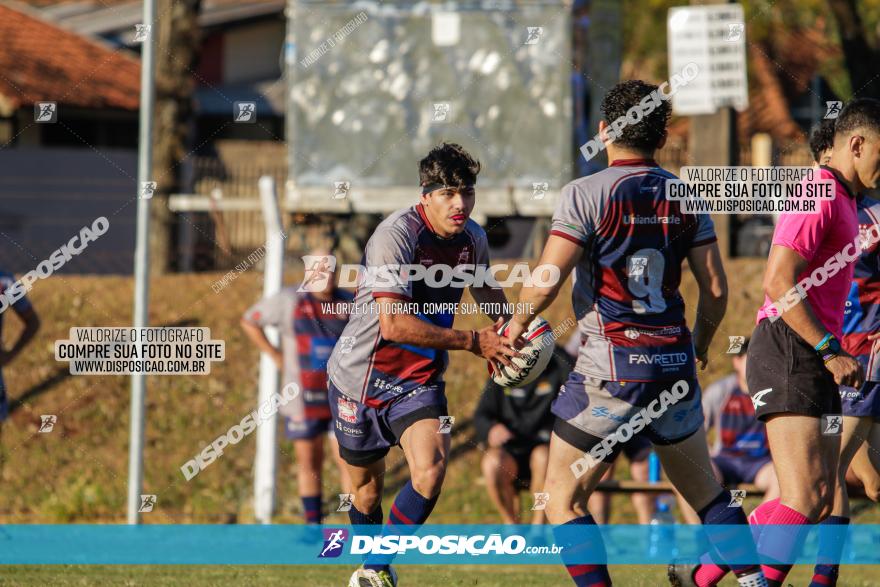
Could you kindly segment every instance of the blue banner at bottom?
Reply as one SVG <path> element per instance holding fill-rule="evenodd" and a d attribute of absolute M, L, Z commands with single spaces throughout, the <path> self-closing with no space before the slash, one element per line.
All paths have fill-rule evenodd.
<path fill-rule="evenodd" d="M 359 565 L 366 557 L 372 562 L 393 562 L 397 564 L 589 564 L 634 565 L 696 562 L 707 551 L 717 560 L 730 564 L 777 563 L 827 563 L 880 565 L 880 525 L 820 526 L 762 526 L 614 525 L 605 526 L 439 525 L 428 525 L 417 528 L 337 525 L 333 526 L 191 525 L 0 525 L 0 564 L 127 564 L 281 565 L 326 564 Z M 753 533 L 761 532 L 760 555 L 756 554 Z"/>

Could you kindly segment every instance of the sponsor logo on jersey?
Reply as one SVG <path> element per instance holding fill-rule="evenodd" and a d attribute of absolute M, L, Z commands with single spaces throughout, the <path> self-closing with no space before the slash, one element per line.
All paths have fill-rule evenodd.
<path fill-rule="evenodd" d="M 674 216 L 649 216 L 629 215 L 625 214 L 623 217 L 623 224 L 642 225 L 667 224 L 681 224 L 682 221 L 680 217 Z"/>
<path fill-rule="evenodd" d="M 628 364 L 645 365 L 682 366 L 687 364 L 689 358 L 687 353 L 669 353 L 647 354 L 628 354 Z"/>
<path fill-rule="evenodd" d="M 682 334 L 682 328 L 679 326 L 671 326 L 653 330 L 638 328 L 628 328 L 624 330 L 624 333 L 627 338 L 634 340 L 639 338 L 639 336 L 663 337 L 678 336 Z"/>

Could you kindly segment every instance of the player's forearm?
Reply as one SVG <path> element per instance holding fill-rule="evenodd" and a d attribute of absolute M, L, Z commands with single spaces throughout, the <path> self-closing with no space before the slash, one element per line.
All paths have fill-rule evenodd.
<path fill-rule="evenodd" d="M 810 305 L 804 299 L 802 303 L 798 304 L 782 313 L 781 317 L 790 328 L 808 343 L 811 347 L 815 347 L 820 342 L 827 332 L 826 328 L 814 314 Z"/>
<path fill-rule="evenodd" d="M 695 326 L 693 331 L 694 341 L 694 346 L 698 354 L 703 354 L 708 348 L 726 312 L 727 302 L 727 293 L 725 289 L 701 292 L 698 303 Z"/>
<path fill-rule="evenodd" d="M 541 313 L 549 307 L 555 299 L 559 290 L 558 286 L 552 286 L 550 287 L 525 287 L 521 290 L 518 303 L 516 307 L 517 313 L 512 319 L 525 327 L 529 325 L 535 316 Z"/>
<path fill-rule="evenodd" d="M 410 314 L 400 313 L 380 316 L 380 326 L 383 339 L 400 344 L 404 344 L 444 350 L 472 350 L 474 343 L 474 337 L 471 331 L 456 330 L 437 326 L 422 320 Z"/>
<path fill-rule="evenodd" d="M 271 355 L 278 353 L 279 351 L 267 338 L 262 328 L 244 319 L 242 319 L 240 323 L 242 328 L 247 336 L 254 344 L 261 351 Z"/>
<path fill-rule="evenodd" d="M 815 315 L 807 299 L 803 299 L 798 303 L 793 305 L 781 313 L 781 317 L 789 327 L 809 344 L 814 347 L 821 341 L 827 331 L 825 327 Z M 794 279 L 781 276 L 771 276 L 765 283 L 765 292 L 771 300 L 778 300 L 784 298 L 787 292 L 791 291 L 795 286 Z"/>
<path fill-rule="evenodd" d="M 494 322 L 500 317 L 506 321 L 510 318 L 510 314 L 505 311 L 508 301 L 502 289 L 498 288 L 487 287 L 471 288 L 471 293 L 477 303 L 483 305 L 483 310 Z M 501 312 L 493 312 L 500 307 Z"/>

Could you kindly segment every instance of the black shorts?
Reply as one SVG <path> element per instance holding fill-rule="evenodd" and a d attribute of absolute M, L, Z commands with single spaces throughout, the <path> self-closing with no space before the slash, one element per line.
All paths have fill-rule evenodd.
<path fill-rule="evenodd" d="M 752 336 L 748 349 L 747 382 L 758 419 L 765 421 L 771 415 L 786 413 L 804 415 L 819 418 L 826 414 L 841 414 L 841 403 L 839 391 L 832 374 L 825 367 L 820 355 L 781 319 L 772 322 L 765 318 L 759 322 Z"/>

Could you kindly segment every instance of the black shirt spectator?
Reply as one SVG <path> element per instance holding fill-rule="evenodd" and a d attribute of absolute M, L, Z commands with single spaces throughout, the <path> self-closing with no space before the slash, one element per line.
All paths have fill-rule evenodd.
<path fill-rule="evenodd" d="M 484 451 L 481 466 L 489 495 L 505 523 L 520 523 L 520 505 L 518 490 L 531 489 L 536 503 L 543 487 L 547 464 L 548 448 L 555 417 L 551 411 L 551 405 L 568 376 L 571 366 L 563 349 L 557 346 L 553 357 L 545 370 L 536 380 L 525 386 L 513 388 L 500 387 L 490 379 L 485 386 L 474 416 L 477 440 L 483 445 Z M 532 524 L 544 523 L 543 508 L 532 510 Z"/>

